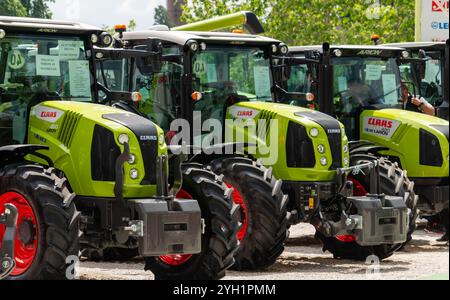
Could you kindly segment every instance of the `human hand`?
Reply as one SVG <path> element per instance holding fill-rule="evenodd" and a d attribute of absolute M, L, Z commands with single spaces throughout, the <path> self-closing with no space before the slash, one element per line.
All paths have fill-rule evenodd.
<path fill-rule="evenodd" d="M 413 97 L 411 101 L 412 104 L 416 106 L 419 106 L 423 104 L 422 100 L 418 97 Z"/>

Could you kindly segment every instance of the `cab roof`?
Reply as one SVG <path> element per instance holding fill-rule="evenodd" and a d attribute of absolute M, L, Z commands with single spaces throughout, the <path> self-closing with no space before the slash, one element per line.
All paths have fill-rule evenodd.
<path fill-rule="evenodd" d="M 446 43 L 444 42 L 406 42 L 404 43 L 397 43 L 385 44 L 386 46 L 399 47 L 404 48 L 408 50 L 418 50 L 422 49 L 425 50 L 431 49 L 430 50 L 434 49 L 441 50 L 445 49 Z"/>
<path fill-rule="evenodd" d="M 402 51 L 406 50 L 401 47 L 395 47 L 383 45 L 379 46 L 373 45 L 330 45 L 330 49 L 333 50 L 337 49 L 344 50 L 375 50 L 398 51 Z M 322 52 L 324 46 L 320 45 L 312 45 L 310 46 L 296 46 L 290 47 L 289 46 L 290 52 L 295 53 L 309 51 L 317 51 Z"/>
<path fill-rule="evenodd" d="M 159 30 L 143 30 L 145 31 L 127 32 L 123 33 L 123 40 L 133 41 L 144 40 L 151 38 L 158 39 L 164 42 L 168 42 L 184 46 L 188 41 L 193 40 L 200 42 L 213 43 L 238 44 L 279 44 L 280 41 L 262 36 L 246 34 L 242 34 L 223 32 L 214 32 L 192 31 L 181 31 Z"/>
<path fill-rule="evenodd" d="M 67 33 L 80 34 L 98 32 L 102 31 L 100 28 L 90 25 L 82 23 L 69 21 L 63 21 L 44 19 L 31 18 L 13 17 L 0 16 L 0 28 L 7 32 L 26 32 L 49 33 Z"/>

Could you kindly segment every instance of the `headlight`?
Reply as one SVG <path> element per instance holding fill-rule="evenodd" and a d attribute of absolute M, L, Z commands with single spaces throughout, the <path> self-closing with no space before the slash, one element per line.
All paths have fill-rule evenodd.
<path fill-rule="evenodd" d="M 328 165 L 328 161 L 326 157 L 322 157 L 320 160 L 321 165 L 323 166 L 327 166 Z"/>
<path fill-rule="evenodd" d="M 189 49 L 193 52 L 197 52 L 200 48 L 199 44 L 195 41 L 189 41 L 187 45 L 188 45 Z"/>
<path fill-rule="evenodd" d="M 402 53 L 402 57 L 405 58 L 409 58 L 410 55 L 408 51 L 403 51 Z"/>
<path fill-rule="evenodd" d="M 318 152 L 322 154 L 325 153 L 325 146 L 323 145 L 319 145 L 318 148 Z"/>
<path fill-rule="evenodd" d="M 272 51 L 274 54 L 277 53 L 278 49 L 277 45 L 273 44 L 275 45 L 272 45 Z"/>
<path fill-rule="evenodd" d="M 165 142 L 165 138 L 164 134 L 160 134 L 159 137 L 159 142 L 160 146 L 163 146 Z"/>
<path fill-rule="evenodd" d="M 340 49 L 335 49 L 337 50 L 333 50 L 335 51 L 333 52 L 336 57 L 341 57 L 343 53 L 342 52 Z"/>
<path fill-rule="evenodd" d="M 91 37 L 91 41 L 93 44 L 97 44 L 99 40 L 99 39 L 98 35 L 94 34 L 92 34 Z"/>
<path fill-rule="evenodd" d="M 348 145 L 345 145 L 343 149 L 344 153 L 348 153 L 349 149 Z"/>
<path fill-rule="evenodd" d="M 133 154 L 131 154 L 129 159 L 128 162 L 128 163 L 132 165 L 133 164 L 135 164 L 136 160 L 136 156 Z"/>
<path fill-rule="evenodd" d="M 0 29 L 0 40 L 5 38 L 6 34 L 6 32 L 2 29 Z"/>
<path fill-rule="evenodd" d="M 130 171 L 130 175 L 131 179 L 135 180 L 138 179 L 139 175 L 139 171 L 137 169 L 133 169 Z"/>
<path fill-rule="evenodd" d="M 126 144 L 124 143 L 129 143 L 129 136 L 126 134 L 120 134 L 118 138 L 118 142 L 122 145 Z"/>
<path fill-rule="evenodd" d="M 101 34 L 100 37 L 101 42 L 104 47 L 108 47 L 112 44 L 113 40 L 112 36 L 109 33 L 105 32 Z"/>
<path fill-rule="evenodd" d="M 349 167 L 349 160 L 346 156 L 344 159 L 344 163 L 345 167 Z"/>
<path fill-rule="evenodd" d="M 312 128 L 310 131 L 310 135 L 315 138 L 316 137 L 319 135 L 319 130 L 316 128 Z"/>
<path fill-rule="evenodd" d="M 289 51 L 289 49 L 287 45 L 283 44 L 282 44 L 279 46 L 280 52 L 282 55 L 286 55 Z"/>

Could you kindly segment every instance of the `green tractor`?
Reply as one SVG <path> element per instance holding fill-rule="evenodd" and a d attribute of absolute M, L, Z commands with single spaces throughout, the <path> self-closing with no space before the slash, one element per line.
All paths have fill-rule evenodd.
<path fill-rule="evenodd" d="M 293 105 L 310 107 L 337 118 L 345 124 L 347 133 L 350 139 L 350 153 L 354 155 L 368 155 L 380 158 L 385 156 L 402 168 L 415 183 L 415 190 L 420 198 L 418 207 L 423 215 L 432 215 L 443 212 L 448 214 L 449 142 L 449 122 L 442 119 L 418 113 L 403 110 L 404 106 L 401 91 L 401 79 L 399 66 L 408 62 L 416 63 L 422 59 L 411 58 L 405 49 L 385 46 L 332 46 L 325 44 L 320 46 L 292 47 L 290 56 L 281 60 L 285 63 L 277 72 L 277 81 L 281 89 L 293 93 L 312 93 L 310 101 L 298 101 L 282 93 L 278 93 L 276 101 Z M 448 216 L 444 225 L 448 228 Z"/>
<path fill-rule="evenodd" d="M 436 107 L 438 117 L 449 120 L 449 52 L 450 42 L 448 39 L 447 42 L 416 42 L 406 43 L 386 44 L 386 46 L 391 46 L 404 48 L 409 52 L 411 57 L 416 58 L 420 59 L 401 65 L 401 73 L 403 80 L 414 83 L 417 88 L 419 94 Z"/>
<path fill-rule="evenodd" d="M 238 248 L 237 240 L 239 207 L 231 199 L 231 191 L 215 173 L 184 161 L 184 156 L 172 154 L 176 149 L 167 146 L 162 129 L 148 119 L 102 104 L 105 91 L 95 80 L 96 71 L 95 57 L 106 55 L 125 57 L 135 55 L 137 51 L 101 50 L 113 42 L 112 36 L 94 27 L 80 23 L 0 16 L 0 279 L 18 280 L 29 279 L 74 279 L 73 267 L 78 261 L 81 248 L 99 250 L 115 247 L 125 251 L 138 248 L 146 263 L 145 269 L 152 271 L 157 279 L 219 279 L 234 262 L 234 254 Z M 132 95 L 126 91 L 108 92 L 107 98 L 131 101 Z"/>
<path fill-rule="evenodd" d="M 236 188 L 242 197 L 244 231 L 241 237 L 241 248 L 236 257 L 236 269 L 253 269 L 263 266 L 261 259 L 273 261 L 275 257 L 263 256 L 266 245 L 277 245 L 280 237 L 277 233 L 281 219 L 278 213 L 285 204 L 288 208 L 290 225 L 308 221 L 314 225 L 325 248 L 337 257 L 364 260 L 373 253 L 382 259 L 390 256 L 401 247 L 411 233 L 409 224 L 414 215 L 416 200 L 411 183 L 404 172 L 388 160 L 356 155 L 350 158 L 350 149 L 343 125 L 335 119 L 319 112 L 283 104 L 274 104 L 272 94 L 276 87 L 272 78 L 272 69 L 275 58 L 288 54 L 287 46 L 276 40 L 254 35 L 219 32 L 200 32 L 194 23 L 180 30 L 164 28 L 134 32 L 121 32 L 115 45 L 130 50 L 136 49 L 155 52 L 151 45 L 159 44 L 162 67 L 155 72 L 154 64 L 140 60 L 129 61 L 126 69 L 132 70 L 127 82 L 130 91 L 142 93 L 143 98 L 127 109 L 140 111 L 142 115 L 163 125 L 168 140 L 173 146 L 182 143 L 183 132 L 176 127 L 180 119 L 191 126 L 194 144 L 206 150 L 210 147 L 230 153 L 243 152 L 249 159 L 228 159 L 226 153 L 218 151 L 215 159 L 199 154 L 199 161 L 210 166 L 214 171 L 225 175 L 224 182 Z M 272 175 L 283 180 L 283 185 L 274 185 L 289 195 L 289 202 L 282 205 L 277 201 L 273 201 L 260 185 L 245 182 L 245 178 L 254 178 L 248 171 L 253 167 L 261 168 L 259 172 L 270 181 Z M 214 147 L 218 143 L 238 141 L 239 149 L 226 149 Z M 309 95 L 300 95 L 305 100 Z"/>

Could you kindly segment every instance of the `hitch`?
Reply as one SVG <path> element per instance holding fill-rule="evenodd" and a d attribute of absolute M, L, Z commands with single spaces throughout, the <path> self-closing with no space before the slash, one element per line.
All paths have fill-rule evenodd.
<path fill-rule="evenodd" d="M 16 233 L 16 228 L 18 216 L 18 210 L 14 205 L 10 204 L 5 204 L 5 212 L 0 215 L 0 224 L 5 225 L 5 231 L 4 236 L 2 242 L 2 247 L 0 250 L 0 280 L 1 280 L 9 276 L 16 266 L 14 256 L 14 245 Z"/>

